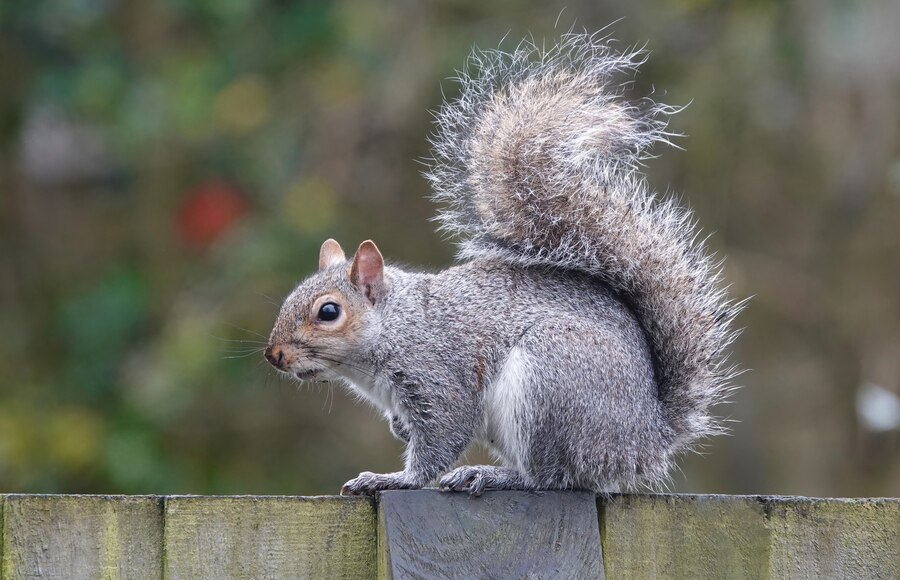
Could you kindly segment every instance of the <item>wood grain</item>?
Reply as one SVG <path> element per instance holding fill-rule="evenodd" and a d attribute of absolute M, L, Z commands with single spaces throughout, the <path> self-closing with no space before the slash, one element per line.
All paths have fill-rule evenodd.
<path fill-rule="evenodd" d="M 385 492 L 379 496 L 379 577 L 392 578 L 603 578 L 602 558 L 595 498 L 593 494 L 584 492 L 487 492 L 479 498 L 471 498 L 466 494 L 441 493 L 435 490 Z"/>
<path fill-rule="evenodd" d="M 0 580 L 4 580 L 6 576 L 5 571 L 5 537 L 6 533 L 5 514 L 6 495 L 0 494 Z"/>
<path fill-rule="evenodd" d="M 900 579 L 900 499 L 845 499 L 771 498 L 766 505 L 773 537 L 771 570 L 773 578 L 802 579 L 837 578 Z"/>
<path fill-rule="evenodd" d="M 900 499 L 825 499 L 773 496 L 670 495 L 614 495 L 601 503 L 601 534 L 604 548 L 606 572 L 610 578 L 661 579 L 747 578 L 798 579 L 839 578 L 900 579 Z"/>
<path fill-rule="evenodd" d="M 377 513 L 372 499 L 329 497 L 169 497 L 0 495 L 0 580 L 35 578 L 216 578 L 507 578 L 603 578 L 705 578 L 900 578 L 900 499 L 826 499 L 768 496 L 614 495 L 598 502 L 592 494 L 572 492 L 487 492 L 482 498 L 420 490 L 383 493 Z"/>
<path fill-rule="evenodd" d="M 616 495 L 603 502 L 601 509 L 601 522 L 606 574 L 614 579 L 742 579 L 765 578 L 768 570 L 770 537 L 766 526 L 764 505 L 750 497 L 663 495 Z"/>
<path fill-rule="evenodd" d="M 362 578 L 369 579 L 375 576 L 376 517 L 374 504 L 370 499 L 331 497 L 220 497 L 175 496 L 166 500 L 165 553 L 165 578 L 192 580 L 198 578 Z"/>
<path fill-rule="evenodd" d="M 7 580 L 30 578 L 67 579 L 93 579 L 162 578 L 162 498 L 153 497 L 8 495 L 6 499 L 3 517 L 3 560 L 0 575 Z"/>

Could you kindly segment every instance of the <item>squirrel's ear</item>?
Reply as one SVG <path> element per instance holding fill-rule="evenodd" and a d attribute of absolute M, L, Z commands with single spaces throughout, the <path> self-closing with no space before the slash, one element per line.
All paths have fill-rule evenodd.
<path fill-rule="evenodd" d="M 321 246 L 319 257 L 319 270 L 322 270 L 328 267 L 345 261 L 346 259 L 344 252 L 338 242 L 333 239 L 328 239 Z"/>
<path fill-rule="evenodd" d="M 383 280 L 384 262 L 381 254 L 377 247 L 370 239 L 360 245 L 353 259 L 350 271 L 350 281 L 358 287 L 373 305 L 378 299 L 383 288 Z"/>

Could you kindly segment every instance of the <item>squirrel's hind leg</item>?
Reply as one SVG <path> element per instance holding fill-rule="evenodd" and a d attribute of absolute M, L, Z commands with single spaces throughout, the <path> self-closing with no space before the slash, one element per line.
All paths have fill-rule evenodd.
<path fill-rule="evenodd" d="M 521 490 L 530 488 L 523 477 L 514 469 L 506 467 L 480 465 L 478 466 L 461 466 L 444 475 L 440 480 L 439 485 L 442 491 L 466 491 L 473 496 L 479 496 L 486 490 Z"/>

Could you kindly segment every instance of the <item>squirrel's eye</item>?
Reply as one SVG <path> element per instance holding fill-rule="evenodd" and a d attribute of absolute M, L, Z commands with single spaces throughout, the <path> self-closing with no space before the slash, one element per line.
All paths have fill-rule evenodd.
<path fill-rule="evenodd" d="M 321 306 L 318 313 L 318 320 L 328 322 L 336 320 L 340 314 L 340 307 L 337 303 L 329 302 Z"/>

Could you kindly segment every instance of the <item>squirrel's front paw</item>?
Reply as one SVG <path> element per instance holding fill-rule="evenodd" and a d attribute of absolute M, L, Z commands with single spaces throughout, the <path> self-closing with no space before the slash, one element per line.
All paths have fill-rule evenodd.
<path fill-rule="evenodd" d="M 403 472 L 384 474 L 377 474 L 370 472 L 362 472 L 358 477 L 345 483 L 341 489 L 340 495 L 372 495 L 377 491 L 401 489 L 408 489 L 413 487 L 408 481 Z"/>
<path fill-rule="evenodd" d="M 480 496 L 483 492 L 487 483 L 485 471 L 477 466 L 461 466 L 445 475 L 440 479 L 439 486 L 442 491 L 456 491 L 454 492 L 466 491 L 472 496 Z"/>

